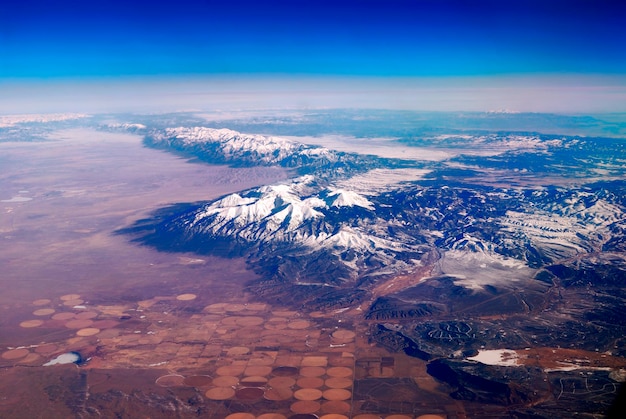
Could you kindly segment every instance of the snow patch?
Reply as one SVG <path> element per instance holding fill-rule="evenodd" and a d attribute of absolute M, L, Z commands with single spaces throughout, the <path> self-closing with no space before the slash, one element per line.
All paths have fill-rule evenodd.
<path fill-rule="evenodd" d="M 536 247 L 552 260 L 573 257 L 581 253 L 586 253 L 601 250 L 604 243 L 611 238 L 611 227 L 616 224 L 626 224 L 626 216 L 621 208 L 602 199 L 598 199 L 590 202 L 590 197 L 585 192 L 578 192 L 564 200 L 566 206 L 556 203 L 547 205 L 543 208 L 535 208 L 533 212 L 507 211 L 505 216 L 500 221 L 503 231 L 518 237 L 525 237 Z M 541 195 L 543 191 L 538 191 L 534 194 Z"/>
<path fill-rule="evenodd" d="M 468 360 L 473 361 L 479 362 L 487 365 L 500 366 L 519 366 L 518 362 L 519 356 L 515 350 L 503 349 L 496 350 L 480 350 L 477 356 L 467 358 Z"/>
<path fill-rule="evenodd" d="M 476 291 L 482 291 L 486 285 L 499 285 L 508 286 L 512 283 L 530 278 L 534 275 L 535 270 L 528 267 L 524 261 L 506 257 L 490 251 L 480 252 L 476 252 L 465 250 L 450 250 L 443 253 L 441 258 L 438 263 L 439 268 L 442 274 L 448 275 L 456 278 L 454 284 Z"/>
<path fill-rule="evenodd" d="M 330 197 L 335 197 L 331 202 L 331 207 L 343 207 L 345 206 L 350 207 L 357 206 L 365 208 L 370 210 L 374 210 L 375 208 L 373 203 L 363 196 L 355 192 L 342 189 L 336 189 L 331 191 L 328 195 Z"/>
<path fill-rule="evenodd" d="M 75 363 L 81 360 L 81 356 L 74 352 L 65 353 L 60 355 L 46 363 L 42 366 L 49 366 L 66 364 Z"/>
<path fill-rule="evenodd" d="M 343 189 L 347 189 L 363 195 L 375 195 L 382 192 L 394 189 L 408 182 L 422 180 L 432 170 L 420 169 L 374 169 L 365 173 L 354 176 L 348 179 L 337 182 L 336 186 Z"/>

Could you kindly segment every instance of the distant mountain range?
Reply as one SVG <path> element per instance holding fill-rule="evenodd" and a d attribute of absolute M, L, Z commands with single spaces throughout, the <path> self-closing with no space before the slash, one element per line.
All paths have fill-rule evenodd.
<path fill-rule="evenodd" d="M 340 152 L 317 146 L 312 146 L 278 137 L 244 134 L 227 129 L 215 129 L 203 127 L 180 127 L 150 131 L 145 141 L 146 145 L 182 152 L 212 163 L 219 163 L 237 166 L 277 166 L 292 168 L 299 174 L 316 173 L 318 177 L 331 178 L 345 177 L 353 173 L 366 171 L 384 164 L 380 159 L 360 154 Z M 387 161 L 386 165 L 392 165 L 391 161 Z M 400 161 L 395 165 L 401 165 Z"/>

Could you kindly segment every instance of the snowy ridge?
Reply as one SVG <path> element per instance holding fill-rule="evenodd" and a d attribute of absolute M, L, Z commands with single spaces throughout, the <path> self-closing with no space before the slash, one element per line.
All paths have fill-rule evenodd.
<path fill-rule="evenodd" d="M 324 201 L 314 197 L 302 200 L 297 191 L 301 185 L 311 181 L 312 177 L 308 176 L 294 180 L 291 184 L 281 184 L 265 186 L 257 189 L 258 194 L 249 194 L 245 198 L 238 194 L 231 194 L 205 207 L 201 212 L 197 213 L 190 227 L 202 225 L 202 230 L 206 233 L 218 234 L 225 228 L 233 228 L 240 229 L 238 236 L 251 241 L 264 238 L 264 236 L 273 235 L 280 231 L 287 232 L 292 232 L 298 229 L 306 221 L 313 218 L 323 217 L 323 214 L 316 210 L 315 207 L 325 206 Z M 264 228 L 266 234 L 260 234 L 259 228 Z M 209 224 L 205 225 L 206 219 L 210 220 Z"/>
<path fill-rule="evenodd" d="M 407 186 L 380 194 L 370 193 L 366 195 L 322 182 L 309 175 L 284 183 L 265 186 L 238 194 L 233 194 L 205 205 L 185 220 L 188 233 L 247 243 L 263 255 L 264 248 L 280 248 L 283 253 L 301 258 L 320 252 L 335 257 L 334 262 L 351 273 L 341 280 L 355 280 L 364 275 L 375 275 L 377 271 L 398 272 L 415 266 L 427 245 L 442 249 L 441 272 L 458 278 L 455 283 L 473 290 L 482 290 L 486 285 L 511 282 L 523 277 L 531 277 L 537 267 L 581 254 L 600 251 L 616 231 L 626 231 L 626 213 L 613 196 L 602 191 L 591 194 L 583 189 L 573 190 L 495 190 L 484 193 L 480 190 L 460 188 Z"/>
<path fill-rule="evenodd" d="M 332 203 L 329 205 L 333 207 L 337 207 L 348 206 L 348 207 L 357 206 L 362 207 L 370 210 L 374 210 L 374 204 L 364 197 L 355 192 L 342 189 L 336 189 L 331 191 L 328 195 L 331 199 Z"/>
<path fill-rule="evenodd" d="M 375 204 L 356 192 L 316 187 L 315 178 L 309 175 L 294 179 L 291 183 L 268 185 L 238 194 L 231 194 L 203 206 L 185 219 L 185 229 L 190 236 L 200 234 L 206 237 L 227 238 L 246 243 L 262 252 L 267 245 L 271 248 L 288 244 L 294 252 L 325 252 L 336 256 L 342 265 L 350 272 L 349 279 L 355 279 L 368 270 L 368 260 L 373 258 L 379 263 L 383 263 L 391 270 L 405 269 L 410 265 L 396 256 L 404 252 L 415 253 L 418 248 L 416 242 L 407 241 L 405 236 L 387 237 L 388 221 L 374 216 Z M 369 215 L 363 223 L 359 225 L 353 224 L 354 211 L 364 211 Z"/>
<path fill-rule="evenodd" d="M 154 132 L 151 136 L 152 141 L 158 145 L 165 145 L 184 150 L 192 150 L 199 146 L 210 145 L 215 148 L 214 152 L 227 161 L 243 161 L 257 165 L 270 165 L 295 166 L 308 163 L 312 160 L 322 160 L 328 162 L 334 162 L 338 160 L 338 154 L 322 147 L 311 146 L 278 137 L 249 134 L 244 134 L 228 129 L 217 129 L 202 127 L 177 127 Z"/>
<path fill-rule="evenodd" d="M 455 284 L 477 291 L 488 289 L 487 285 L 508 283 L 532 277 L 538 268 L 585 253 L 624 248 L 626 229 L 626 212 L 620 183 L 595 186 L 541 187 L 528 186 L 498 187 L 472 182 L 471 173 L 457 181 L 455 172 L 402 166 L 393 161 L 343 153 L 278 137 L 242 134 L 233 130 L 199 127 L 158 129 L 150 134 L 154 144 L 186 151 L 214 162 L 241 165 L 275 165 L 298 168 L 301 176 L 282 182 L 232 194 L 192 208 L 164 227 L 164 235 L 196 249 L 200 246 L 229 254 L 247 254 L 251 262 L 272 277 L 284 282 L 332 285 L 351 282 L 362 284 L 380 276 L 411 270 L 422 263 L 421 258 L 429 254 L 427 264 L 456 279 Z M 516 159 L 520 152 L 553 153 L 581 140 L 570 138 L 557 139 L 528 135 L 489 135 L 476 136 L 438 136 L 437 142 L 506 153 Z M 465 167 L 462 163 L 445 163 L 448 168 Z M 473 165 L 482 168 L 480 158 Z M 441 257 L 439 264 L 432 258 Z"/>
<path fill-rule="evenodd" d="M 89 114 L 75 113 L 54 113 L 52 114 L 28 114 L 12 115 L 0 116 L 0 128 L 8 127 L 19 124 L 30 123 L 46 123 L 80 119 L 89 117 Z"/>
<path fill-rule="evenodd" d="M 165 130 L 164 137 L 173 139 L 179 141 L 181 145 L 186 146 L 204 143 L 218 143 L 225 157 L 235 157 L 239 154 L 246 152 L 253 153 L 254 157 L 267 164 L 276 164 L 294 152 L 295 149 L 302 148 L 296 143 L 275 137 L 269 137 L 258 135 L 247 135 L 227 129 L 215 129 L 200 127 L 189 128 L 180 127 L 176 128 L 170 128 Z"/>
<path fill-rule="evenodd" d="M 189 128 L 180 127 L 153 131 L 147 139 L 149 144 L 182 150 L 216 162 L 257 165 L 275 165 L 285 167 L 306 168 L 303 173 L 313 173 L 293 179 L 289 182 L 265 186 L 239 193 L 235 193 L 204 205 L 192 214 L 188 214 L 180 223 L 187 238 L 202 237 L 206 240 L 225 240 L 238 248 L 242 246 L 249 248 L 252 254 L 260 255 L 279 246 L 286 257 L 304 251 L 318 254 L 317 258 L 334 258 L 340 267 L 339 280 L 355 279 L 369 271 L 372 266 L 387 266 L 389 271 L 404 269 L 411 264 L 397 257 L 399 253 L 416 254 L 418 241 L 405 239 L 409 236 L 387 237 L 389 220 L 375 216 L 376 205 L 361 192 L 352 190 L 349 184 L 335 185 L 333 178 L 343 180 L 355 173 L 371 171 L 381 164 L 377 158 L 343 153 L 278 137 L 243 134 L 233 130 L 198 127 Z M 402 180 L 408 175 L 403 173 Z"/>
<path fill-rule="evenodd" d="M 476 253 L 493 253 L 495 250 L 495 244 L 493 243 L 482 240 L 467 233 L 463 233 L 462 237 L 457 237 L 451 238 L 445 241 L 444 242 L 449 249 L 454 250 L 459 250 L 470 251 Z"/>
<path fill-rule="evenodd" d="M 561 202 L 553 202 L 545 204 L 543 208 L 536 208 L 531 212 L 508 211 L 501 221 L 502 229 L 515 237 L 524 238 L 543 252 L 551 261 L 574 256 L 581 253 L 600 251 L 602 247 L 611 237 L 611 229 L 616 225 L 626 228 L 626 213 L 618 206 L 587 192 L 578 191 Z M 536 197 L 543 192 L 535 192 Z"/>
<path fill-rule="evenodd" d="M 519 153 L 526 152 L 547 152 L 554 149 L 563 148 L 567 148 L 579 143 L 581 140 L 573 139 L 548 139 L 533 135 L 521 135 L 515 134 L 501 135 L 497 134 L 477 135 L 450 135 L 442 134 L 432 138 L 433 141 L 440 146 L 454 146 L 469 150 L 474 150 L 479 149 L 488 150 L 493 154 L 497 154 L 509 152 Z"/>
<path fill-rule="evenodd" d="M 136 133 L 145 132 L 148 128 L 146 125 L 138 123 L 116 123 L 114 124 L 108 124 L 104 126 L 108 129 L 117 130 L 121 130 Z"/>
<path fill-rule="evenodd" d="M 356 175 L 344 180 L 341 180 L 335 183 L 335 186 L 344 189 L 349 189 L 363 195 L 376 195 L 382 192 L 401 187 L 409 182 L 420 180 L 432 170 L 424 169 L 384 169 L 380 168 L 371 170 L 365 173 Z"/>
<path fill-rule="evenodd" d="M 423 224 L 435 222 L 430 228 L 430 237 L 437 233 L 436 245 L 448 250 L 488 254 L 496 253 L 528 262 L 529 266 L 537 266 L 586 253 L 591 253 L 606 250 L 605 246 L 613 239 L 612 245 L 621 243 L 615 234 L 626 231 L 626 210 L 620 203 L 620 198 L 615 194 L 601 189 L 591 192 L 588 187 L 570 189 L 556 188 L 495 190 L 486 194 L 470 189 L 456 190 L 452 196 L 444 199 L 446 188 L 435 194 L 433 189 L 423 189 L 415 195 L 413 206 L 421 215 L 416 221 Z M 454 223 L 447 221 L 437 224 L 438 219 L 456 219 Z M 463 194 L 466 198 L 461 198 L 456 194 Z"/>

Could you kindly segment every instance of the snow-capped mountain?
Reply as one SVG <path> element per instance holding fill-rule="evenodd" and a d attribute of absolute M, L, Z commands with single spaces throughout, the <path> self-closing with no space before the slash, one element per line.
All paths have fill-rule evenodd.
<path fill-rule="evenodd" d="M 407 272 L 422 265 L 422 256 L 434 249 L 452 254 L 456 260 L 489 260 L 504 266 L 524 266 L 535 269 L 562 259 L 606 249 L 609 238 L 616 236 L 615 231 L 626 231 L 626 211 L 617 198 L 600 191 L 589 197 L 585 191 L 564 195 L 555 190 L 540 193 L 525 191 L 490 192 L 466 187 L 442 188 L 438 185 L 427 187 L 413 185 L 366 197 L 358 193 L 321 185 L 310 174 L 285 183 L 260 187 L 196 206 L 157 226 L 157 230 L 173 232 L 173 240 L 184 249 L 205 252 L 248 254 L 272 274 L 297 282 L 332 285 L 368 283 L 377 276 Z M 309 269 L 307 260 L 323 260 L 322 269 L 318 263 Z M 461 253 L 485 255 L 471 257 L 463 259 Z M 477 289 L 469 280 L 463 282 L 468 288 Z"/>
<path fill-rule="evenodd" d="M 310 282 L 336 284 L 362 277 L 373 269 L 383 265 L 392 271 L 404 270 L 416 263 L 420 252 L 419 241 L 402 241 L 397 237 L 389 237 L 388 230 L 394 223 L 376 216 L 374 203 L 356 192 L 322 187 L 315 182 L 314 176 L 308 175 L 293 180 L 289 183 L 264 186 L 241 193 L 232 194 L 198 207 L 178 217 L 174 223 L 185 231 L 184 235 L 189 238 L 201 236 L 207 245 L 224 245 L 225 239 L 233 249 L 245 248 L 259 257 L 278 248 L 288 255 L 292 254 L 302 258 L 307 256 L 325 254 L 332 266 L 333 262 L 341 265 L 342 275 L 330 279 L 319 272 L 302 272 L 298 275 Z"/>
<path fill-rule="evenodd" d="M 393 209 L 392 201 L 396 199 L 401 205 L 394 216 L 403 219 L 406 225 L 422 226 L 420 233 L 439 231 L 439 237 L 433 241 L 436 246 L 445 249 L 478 252 L 491 252 L 525 261 L 530 266 L 537 267 L 579 254 L 610 250 L 609 240 L 615 239 L 617 231 L 622 231 L 626 226 L 626 209 L 620 196 L 605 189 L 584 187 L 567 189 L 560 188 L 528 189 L 500 189 L 469 185 L 456 185 L 442 188 L 436 182 L 430 187 L 415 187 L 412 192 L 392 192 L 382 195 Z"/>
<path fill-rule="evenodd" d="M 75 120 L 89 117 L 89 114 L 77 113 L 54 113 L 52 114 L 32 114 L 10 115 L 4 115 L 0 116 L 0 128 L 9 127 L 20 124 L 26 124 L 33 123 L 44 124 L 52 122 L 67 121 Z"/>
<path fill-rule="evenodd" d="M 251 265 L 265 276 L 283 283 L 330 286 L 372 286 L 379 278 L 433 265 L 433 254 L 448 255 L 442 270 L 456 270 L 462 261 L 482 261 L 478 265 L 519 269 L 526 266 L 525 275 L 540 267 L 579 255 L 624 247 L 626 228 L 626 209 L 620 183 L 561 187 L 496 187 L 473 182 L 472 172 L 454 172 L 457 162 L 444 162 L 435 170 L 399 168 L 398 162 L 369 156 L 342 153 L 277 137 L 242 134 L 231 130 L 197 127 L 154 130 L 147 143 L 190 153 L 214 162 L 225 162 L 235 165 L 276 165 L 293 168 L 304 174 L 289 181 L 231 194 L 210 202 L 191 205 L 152 225 L 145 241 L 172 248 L 212 253 L 248 255 Z M 512 152 L 505 158 L 523 160 L 520 150 L 544 153 L 578 143 L 571 139 L 544 138 L 540 136 L 500 135 L 466 137 L 442 135 L 438 141 L 462 141 L 508 148 Z M 480 290 L 486 283 L 469 278 L 458 283 L 474 291 Z M 378 180 L 381 174 L 391 180 L 386 184 Z"/>
<path fill-rule="evenodd" d="M 202 127 L 179 127 L 152 131 L 146 139 L 146 143 L 151 146 L 177 150 L 192 154 L 202 159 L 217 163 L 223 163 L 239 166 L 279 166 L 297 169 L 300 174 L 315 173 L 319 176 L 326 177 L 340 177 L 355 172 L 362 172 L 381 165 L 381 162 L 374 158 L 357 154 L 340 152 L 323 147 L 308 145 L 279 137 L 247 134 L 240 133 L 229 129 L 217 129 Z"/>

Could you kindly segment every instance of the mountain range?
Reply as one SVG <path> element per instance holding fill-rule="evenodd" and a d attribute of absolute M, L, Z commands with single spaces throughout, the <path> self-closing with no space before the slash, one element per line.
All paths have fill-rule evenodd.
<path fill-rule="evenodd" d="M 514 279 L 520 267 L 528 268 L 527 275 L 557 262 L 600 252 L 623 252 L 626 227 L 625 183 L 619 180 L 565 185 L 537 185 L 537 178 L 550 175 L 558 182 L 564 168 L 560 156 L 565 149 L 586 174 L 611 164 L 600 160 L 596 166 L 587 164 L 595 140 L 568 137 L 507 135 L 438 136 L 429 142 L 450 147 L 458 145 L 467 150 L 491 149 L 487 156 L 461 154 L 454 160 L 439 163 L 400 160 L 335 151 L 276 137 L 243 134 L 225 129 L 179 127 L 149 132 L 146 141 L 147 145 L 172 149 L 207 161 L 237 165 L 276 165 L 292 169 L 295 176 L 288 181 L 228 195 L 213 201 L 191 204 L 164 212 L 154 219 L 142 221 L 130 230 L 148 232 L 140 240 L 163 248 L 226 255 L 244 255 L 265 280 L 293 286 L 306 286 L 308 297 L 302 301 L 318 301 L 317 294 L 327 295 L 329 288 L 360 290 L 367 296 L 381 279 L 415 271 L 459 275 L 458 283 L 476 292 L 485 292 L 484 285 L 463 276 L 445 260 L 475 260 L 479 254 L 486 264 L 512 268 L 503 271 Z M 484 177 L 502 175 L 503 171 L 527 180 L 528 186 L 498 186 L 496 181 L 487 182 Z M 396 172 L 402 175 L 394 183 L 369 190 L 367 185 Z M 576 167 L 570 167 L 574 179 L 582 176 Z M 467 167 L 470 159 L 481 163 Z"/>

